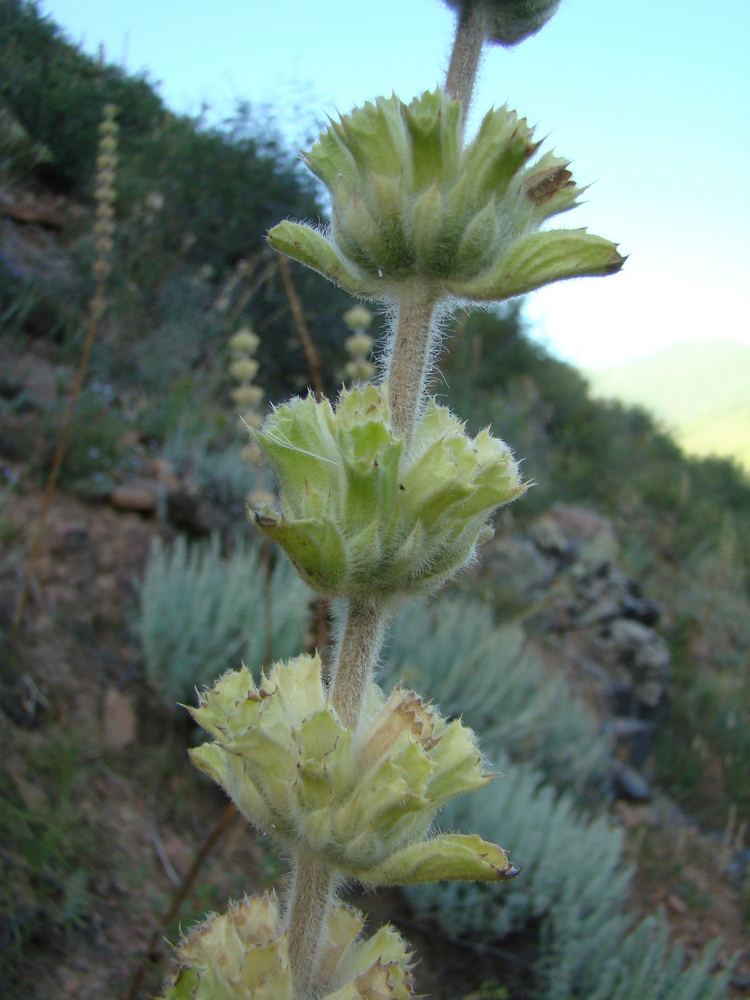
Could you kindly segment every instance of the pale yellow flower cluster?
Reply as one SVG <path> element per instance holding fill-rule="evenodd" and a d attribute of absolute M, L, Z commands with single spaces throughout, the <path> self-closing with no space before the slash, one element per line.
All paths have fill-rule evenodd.
<path fill-rule="evenodd" d="M 118 160 L 117 125 L 115 121 L 116 111 L 115 105 L 107 104 L 104 109 L 104 117 L 99 129 L 100 136 L 97 159 L 95 196 L 96 204 L 96 220 L 93 231 L 95 250 L 95 258 L 93 267 L 94 277 L 103 281 L 111 271 L 111 257 L 115 227 L 114 223 L 115 179 Z"/>
<path fill-rule="evenodd" d="M 232 352 L 232 360 L 229 367 L 230 374 L 238 383 L 231 392 L 232 401 L 240 408 L 241 427 L 256 429 L 260 426 L 261 420 L 258 408 L 263 399 L 264 394 L 261 388 L 253 383 L 259 369 L 259 364 L 254 356 L 260 343 L 260 338 L 248 326 L 244 326 L 228 341 Z M 261 462 L 261 451 L 255 443 L 250 443 L 243 448 L 241 453 L 243 460 L 253 467 L 259 466 Z"/>
<path fill-rule="evenodd" d="M 374 343 L 373 339 L 367 332 L 374 316 L 363 304 L 358 304 L 347 311 L 342 318 L 351 332 L 344 344 L 350 359 L 345 365 L 344 372 L 346 381 L 355 385 L 371 382 L 376 372 L 376 368 L 370 357 Z"/>

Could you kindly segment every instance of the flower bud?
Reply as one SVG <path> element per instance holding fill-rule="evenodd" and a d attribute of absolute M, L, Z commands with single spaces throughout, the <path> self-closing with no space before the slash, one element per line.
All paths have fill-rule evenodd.
<path fill-rule="evenodd" d="M 344 321 L 351 331 L 364 331 L 368 329 L 372 321 L 373 317 L 372 312 L 360 303 L 347 310 L 343 316 Z"/>
<path fill-rule="evenodd" d="M 215 740 L 191 751 L 192 762 L 222 786 L 252 825 L 295 849 L 295 853 L 325 861 L 337 873 L 372 885 L 454 878 L 496 880 L 509 877 L 510 865 L 501 849 L 473 837 L 468 847 L 456 835 L 425 838 L 438 811 L 449 799 L 482 786 L 489 780 L 473 735 L 459 720 L 448 721 L 413 693 L 397 687 L 386 700 L 375 682 L 369 682 L 357 741 L 330 704 L 318 657 L 301 656 L 286 663 L 277 663 L 256 687 L 246 667 L 224 675 L 212 689 L 201 694 L 199 708 L 190 710 L 195 719 Z"/>
<path fill-rule="evenodd" d="M 256 334 L 248 327 L 242 327 L 229 341 L 230 348 L 237 354 L 246 354 L 251 355 L 255 353 L 260 343 L 260 337 Z"/>
<path fill-rule="evenodd" d="M 251 444 L 244 447 L 240 452 L 240 456 L 245 463 L 251 466 L 255 467 L 260 465 L 262 460 L 262 453 L 256 444 Z"/>
<path fill-rule="evenodd" d="M 275 495 L 266 489 L 259 488 L 250 492 L 247 497 L 247 503 L 251 505 L 255 505 L 259 506 L 263 504 L 268 504 L 273 503 L 275 499 Z"/>
<path fill-rule="evenodd" d="M 483 16 L 487 29 L 487 40 L 506 46 L 513 46 L 540 30 L 555 13 L 559 5 L 559 0 L 445 0 L 447 6 L 462 13 L 475 12 Z"/>
<path fill-rule="evenodd" d="M 460 103 L 438 91 L 425 93 L 407 105 L 394 96 L 376 100 L 331 123 L 305 157 L 308 167 L 330 190 L 332 201 L 332 229 L 327 235 L 304 225 L 284 221 L 269 232 L 269 241 L 278 250 L 315 269 L 357 296 L 384 301 L 398 301 L 401 288 L 417 279 L 439 299 L 447 295 L 470 300 L 491 301 L 509 298 L 553 281 L 583 275 L 600 275 L 619 270 L 623 261 L 614 244 L 581 231 L 536 232 L 548 218 L 574 207 L 581 192 L 572 181 L 567 162 L 549 154 L 534 165 L 529 162 L 539 148 L 525 120 L 504 107 L 488 111 L 473 142 L 462 147 Z M 545 266 L 534 265 L 539 252 L 545 257 Z M 544 254 L 549 243 L 555 252 Z"/>
<path fill-rule="evenodd" d="M 264 394 L 262 389 L 259 386 L 246 384 L 238 386 L 232 390 L 230 394 L 233 401 L 244 409 L 251 409 L 259 405 L 263 398 Z"/>
<path fill-rule="evenodd" d="M 246 430 L 256 430 L 261 426 L 263 419 L 260 413 L 254 410 L 248 410 L 240 414 L 240 428 Z M 253 443 L 253 447 L 257 447 L 254 442 Z"/>
<path fill-rule="evenodd" d="M 364 356 L 370 353 L 374 344 L 373 338 L 361 331 L 359 331 L 348 338 L 344 343 L 347 352 L 353 357 Z"/>
<path fill-rule="evenodd" d="M 165 1000 L 285 1000 L 295 1000 L 286 936 L 281 927 L 275 896 L 266 895 L 262 897 L 246 898 L 238 903 L 230 903 L 227 913 L 210 915 L 205 922 L 193 928 L 180 942 L 176 956 L 182 967 L 165 993 Z"/>
<path fill-rule="evenodd" d="M 289 958 L 287 938 L 275 896 L 268 894 L 230 904 L 226 914 L 213 914 L 183 937 L 176 952 L 181 968 L 166 991 L 164 1000 L 296 1000 Z M 360 912 L 345 906 L 336 906 L 331 915 L 317 979 L 321 985 L 316 994 L 322 1000 L 405 1000 L 411 997 L 411 959 L 406 943 L 391 926 L 382 926 L 370 939 L 360 936 L 365 922 Z"/>
<path fill-rule="evenodd" d="M 374 377 L 376 373 L 376 368 L 374 364 L 366 358 L 360 357 L 346 363 L 344 370 L 347 381 L 358 383 L 363 383 L 371 381 Z"/>
<path fill-rule="evenodd" d="M 157 213 L 162 211 L 165 204 L 164 195 L 157 191 L 151 191 L 144 197 L 144 206 L 147 212 L 152 213 Z"/>
<path fill-rule="evenodd" d="M 236 359 L 230 365 L 229 369 L 231 376 L 239 381 L 249 381 L 253 379 L 257 373 L 259 368 L 259 362 L 252 358 L 243 356 Z"/>
<path fill-rule="evenodd" d="M 335 412 L 328 401 L 296 398 L 272 412 L 255 436 L 275 472 L 281 488 L 282 512 L 264 506 L 254 515 L 258 527 L 283 547 L 305 582 L 328 596 L 378 598 L 432 592 L 472 560 L 478 543 L 490 537 L 489 513 L 523 493 L 518 466 L 506 444 L 484 430 L 473 440 L 449 410 L 432 400 L 417 428 L 408 455 L 404 453 L 404 441 L 391 431 L 385 386 L 367 385 L 343 391 Z"/>

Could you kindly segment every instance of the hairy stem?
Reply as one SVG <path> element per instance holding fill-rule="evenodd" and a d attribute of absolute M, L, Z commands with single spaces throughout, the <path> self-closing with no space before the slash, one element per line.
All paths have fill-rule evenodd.
<path fill-rule="evenodd" d="M 388 398 L 392 431 L 404 438 L 408 449 L 422 410 L 431 352 L 431 338 L 436 302 L 435 293 L 416 284 L 403 290 L 399 301 L 396 329 L 387 366 Z"/>
<path fill-rule="evenodd" d="M 388 396 L 392 431 L 404 438 L 408 450 L 422 412 L 431 357 L 435 312 L 439 296 L 418 282 L 402 290 L 387 366 Z M 321 945 L 326 939 L 326 930 L 335 894 L 336 876 L 327 865 L 298 854 L 294 861 L 292 887 L 288 900 L 286 916 L 295 993 L 298 998 L 309 997 L 320 984 L 316 982 L 320 961 Z M 355 733 L 359 724 L 364 697 L 376 664 L 389 614 L 385 603 L 376 600 L 351 598 L 347 603 L 345 617 L 339 632 L 332 668 L 331 702 L 345 726 Z M 463 124 L 466 119 L 485 35 L 485 17 L 462 11 L 459 17 L 455 42 L 446 84 L 447 92 L 461 101 Z"/>
<path fill-rule="evenodd" d="M 462 113 L 462 126 L 465 126 L 470 106 L 487 27 L 486 14 L 480 9 L 475 8 L 479 5 L 463 6 L 459 14 L 453 48 L 445 85 L 446 94 L 461 101 Z"/>
<path fill-rule="evenodd" d="M 368 600 L 351 599 L 347 605 L 344 623 L 338 639 L 333 665 L 333 677 L 331 691 L 332 704 L 345 726 L 353 731 L 357 729 L 364 695 L 372 675 L 382 643 L 386 620 L 384 610 L 379 603 Z"/>
<path fill-rule="evenodd" d="M 298 854 L 294 861 L 292 886 L 287 905 L 287 921 L 290 954 L 296 998 L 308 997 L 316 983 L 320 957 L 320 946 L 326 939 L 326 931 L 331 907 L 335 897 L 335 876 L 327 865 Z M 350 730 L 356 730 L 366 689 L 372 675 L 381 645 L 387 616 L 379 602 L 351 599 L 347 605 L 345 619 L 338 640 L 334 662 L 331 701 L 342 721 Z"/>
<path fill-rule="evenodd" d="M 311 995 L 319 965 L 321 946 L 326 940 L 326 930 L 334 895 L 334 878 L 330 869 L 325 865 L 303 856 L 297 856 L 294 861 L 291 892 L 288 900 L 286 921 L 295 997 L 301 999 Z"/>

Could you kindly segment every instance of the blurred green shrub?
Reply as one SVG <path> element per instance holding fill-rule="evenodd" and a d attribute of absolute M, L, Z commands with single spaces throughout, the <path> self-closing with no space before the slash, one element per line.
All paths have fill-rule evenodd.
<path fill-rule="evenodd" d="M 620 913 L 627 899 L 630 871 L 621 863 L 622 833 L 603 818 L 588 820 L 581 816 L 571 795 L 557 792 L 536 769 L 501 758 L 492 761 L 500 775 L 489 785 L 470 796 L 458 799 L 441 813 L 441 826 L 446 829 L 465 829 L 483 836 L 492 836 L 511 851 L 511 858 L 523 873 L 510 887 L 465 883 L 431 884 L 409 889 L 409 899 L 422 915 L 436 920 L 453 936 L 487 939 L 500 938 L 533 922 L 553 919 L 559 907 L 570 909 L 570 895 L 574 896 L 580 921 L 590 918 L 605 940 L 625 930 L 626 918 Z"/>
<path fill-rule="evenodd" d="M 92 381 L 85 388 L 80 397 L 59 476 L 60 486 L 82 497 L 100 498 L 109 494 L 122 476 L 134 472 L 137 466 L 136 459 L 126 442 L 132 427 L 116 404 L 115 391 L 111 384 Z M 47 415 L 47 426 L 44 476 L 56 449 L 61 416 L 66 401 L 60 399 L 57 404 Z"/>
<path fill-rule="evenodd" d="M 526 650 L 523 630 L 513 625 L 496 626 L 491 611 L 478 603 L 461 598 L 442 597 L 430 603 L 410 605 L 395 621 L 383 652 L 386 682 L 400 678 L 438 704 L 463 717 L 465 723 L 480 733 L 482 750 L 491 762 L 505 755 L 532 763 L 547 779 L 561 788 L 571 788 L 582 800 L 602 802 L 608 794 L 607 741 L 599 733 L 596 719 L 561 676 L 552 675 Z"/>
<path fill-rule="evenodd" d="M 307 623 L 310 593 L 287 561 L 279 559 L 271 574 L 270 584 L 267 588 L 259 544 L 239 546 L 227 557 L 222 556 L 217 536 L 208 543 L 190 545 L 180 536 L 169 550 L 157 538 L 152 548 L 141 590 L 137 630 L 145 652 L 147 675 L 167 701 L 192 702 L 194 688 L 212 682 L 230 668 L 237 668 L 242 660 L 258 673 L 268 654 L 275 660 L 291 657 L 302 650 Z"/>
<path fill-rule="evenodd" d="M 131 136 L 150 128 L 153 120 L 163 112 L 163 104 L 152 87 L 144 78 L 130 77 L 117 67 L 91 58 L 69 43 L 60 29 L 39 11 L 39 4 L 26 0 L 4 0 L 0 7 L 0 96 L 34 142 L 46 146 L 52 158 L 38 167 L 38 173 L 61 190 L 79 194 L 87 193 L 94 173 L 99 125 L 104 104 L 116 104 L 122 144 L 127 145 Z"/>
<path fill-rule="evenodd" d="M 6 105 L 0 101 L 0 175 L 10 180 L 16 180 L 37 167 L 52 160 L 52 154 L 44 145 L 33 141 L 28 132 Z"/>
<path fill-rule="evenodd" d="M 728 517 L 720 546 L 696 553 L 669 584 L 672 591 L 670 602 L 674 625 L 669 638 L 673 656 L 672 668 L 679 685 L 679 696 L 673 700 L 667 725 L 657 735 L 657 757 L 671 793 L 691 807 L 708 810 L 715 824 L 725 823 L 727 800 L 739 808 L 743 819 L 750 815 L 750 704 L 750 601 L 742 589 L 742 569 L 736 558 L 736 521 Z M 707 769 L 711 775 L 710 783 L 703 778 Z"/>
<path fill-rule="evenodd" d="M 60 948 L 71 928 L 84 925 L 91 918 L 90 857 L 94 831 L 83 819 L 76 795 L 76 785 L 81 779 L 80 749 L 71 734 L 51 732 L 43 744 L 25 747 L 18 753 L 6 751 L 0 763 L 0 929 L 0 974 L 3 978 L 3 995 L 12 996 L 11 990 L 19 982 L 28 986 L 33 973 L 26 966 L 23 950 L 30 942 L 43 940 L 48 949 Z"/>
<path fill-rule="evenodd" d="M 108 290 L 110 308 L 99 337 L 98 359 L 110 354 L 119 378 L 167 391 L 170 381 L 202 370 L 210 374 L 215 355 L 239 320 L 247 321 L 263 337 L 259 358 L 269 399 L 278 399 L 306 389 L 310 374 L 279 275 L 273 273 L 273 256 L 256 253 L 269 226 L 288 215 L 319 222 L 325 213 L 315 182 L 301 169 L 295 152 L 283 142 L 264 108 L 258 113 L 244 101 L 221 124 L 169 113 L 147 79 L 128 76 L 120 68 L 82 53 L 30 0 L 8 0 L 0 5 L 0 99 L 28 137 L 30 148 L 49 149 L 52 159 L 33 168 L 37 178 L 78 199 L 91 199 L 98 126 L 105 103 L 117 105 L 120 148 L 116 208 L 118 224 L 112 274 Z M 294 268 L 294 278 L 304 315 L 333 393 L 337 387 L 334 372 L 341 367 L 346 330 L 340 316 L 352 303 L 347 295 L 306 268 Z M 92 291 L 83 278 L 71 304 L 81 316 Z M 86 275 L 90 245 L 84 237 L 76 249 L 80 272 Z M 234 283 L 231 295 L 221 296 L 229 278 L 247 264 L 249 281 Z M 53 313 L 54 323 L 36 322 L 32 333 L 44 333 L 60 319 Z M 70 297 L 70 289 L 57 289 L 57 299 Z"/>
<path fill-rule="evenodd" d="M 568 911 L 561 907 L 553 920 L 554 927 L 549 934 L 555 944 L 542 961 L 542 970 L 536 1000 L 726 1000 L 732 968 L 713 973 L 718 951 L 718 941 L 713 941 L 687 968 L 685 952 L 679 943 L 669 947 L 669 923 L 662 914 L 644 919 L 628 935 L 611 937 L 600 934 L 594 921 L 587 921 L 585 927 Z M 575 894 L 571 893 L 572 914 L 576 908 Z"/>
<path fill-rule="evenodd" d="M 122 198 L 125 204 L 140 204 L 154 191 L 162 197 L 157 223 L 166 247 L 182 251 L 187 260 L 221 269 L 247 255 L 279 215 L 318 216 L 320 209 L 313 184 L 298 168 L 295 155 L 288 149 L 268 121 L 257 120 L 249 103 L 239 103 L 232 115 L 219 125 L 207 127 L 201 120 L 165 113 L 133 142 L 128 159 L 124 160 L 121 182 Z"/>
<path fill-rule="evenodd" d="M 568 793 L 557 794 L 535 769 L 501 760 L 501 776 L 480 791 L 451 803 L 440 816 L 444 828 L 468 829 L 481 836 L 493 836 L 511 850 L 512 861 L 523 870 L 517 880 L 505 887 L 476 883 L 434 883 L 408 889 L 409 900 L 421 917 L 436 920 L 447 934 L 476 941 L 497 939 L 535 924 L 539 933 L 534 1000 L 719 1000 L 726 996 L 729 972 L 712 975 L 717 949 L 716 942 L 684 972 L 684 954 L 680 946 L 668 947 L 669 925 L 663 917 L 646 919 L 628 934 L 630 919 L 625 912 L 631 871 L 621 861 L 623 834 L 603 817 L 591 820 L 580 814 Z"/>

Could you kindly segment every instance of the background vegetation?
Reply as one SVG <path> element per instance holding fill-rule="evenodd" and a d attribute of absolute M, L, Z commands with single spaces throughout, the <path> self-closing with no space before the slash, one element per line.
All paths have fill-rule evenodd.
<path fill-rule="evenodd" d="M 0 383 L 1 543 L 11 550 L 17 541 L 7 514 L 17 490 L 38 491 L 50 462 L 66 388 L 80 348 L 91 285 L 91 205 L 97 129 L 105 103 L 116 103 L 121 132 L 115 258 L 105 314 L 62 476 L 62 489 L 93 502 L 160 461 L 238 521 L 253 478 L 237 458 L 240 441 L 228 397 L 228 337 L 247 322 L 261 335 L 259 381 L 272 403 L 309 385 L 310 369 L 276 262 L 263 248 L 264 231 L 282 217 L 325 219 L 318 192 L 270 124 L 243 104 L 219 127 L 168 112 L 150 82 L 83 54 L 27 0 L 0 2 L 0 176 L 4 206 L 54 204 L 53 220 L 36 226 L 33 241 L 19 237 L 18 214 L 6 213 L 0 235 L 0 348 L 5 366 Z M 750 819 L 750 482 L 739 464 L 728 459 L 688 457 L 665 429 L 642 408 L 596 399 L 582 373 L 552 357 L 528 335 L 520 302 L 498 311 L 458 316 L 449 333 L 440 392 L 475 429 L 489 423 L 511 443 L 536 487 L 501 521 L 505 530 L 521 530 L 556 501 L 580 504 L 612 519 L 627 569 L 665 609 L 663 625 L 673 656 L 674 690 L 656 740 L 657 777 L 663 788 L 705 828 L 723 828 L 731 808 L 739 823 Z M 430 608 L 415 606 L 396 625 L 387 656 L 392 678 L 404 675 L 480 729 L 489 757 L 505 763 L 507 800 L 478 796 L 475 814 L 454 821 L 492 838 L 500 804 L 529 851 L 527 888 L 484 924 L 484 933 L 507 934 L 530 927 L 540 935 L 535 988 L 539 997 L 709 997 L 708 957 L 691 994 L 660 922 L 630 931 L 624 913 L 628 880 L 619 833 L 606 824 L 606 750 L 589 710 L 570 688 L 526 654 L 519 624 L 503 620 L 503 611 L 456 593 Z M 154 549 L 142 591 L 142 612 L 133 604 L 151 683 L 178 698 L 249 649 L 261 660 L 266 646 L 241 628 L 252 585 L 264 569 L 221 523 L 222 540 Z M 76 751 L 67 743 L 52 751 L 49 798 L 35 810 L 3 772 L 2 858 L 12 857 L 0 902 L 16 956 L 35 939 L 39 927 L 74 928 L 87 919 L 86 838 L 78 821 Z M 329 392 L 335 392 L 345 360 L 343 313 L 352 302 L 313 274 L 294 268 L 293 277 Z M 305 594 L 279 569 L 273 572 L 274 651 L 292 650 L 305 638 L 283 624 L 307 603 Z M 601 853 L 606 888 L 586 874 L 574 883 L 562 863 L 551 875 L 543 860 L 576 840 Z M 436 919 L 447 909 L 464 914 L 465 929 L 487 908 L 467 891 L 461 899 L 426 889 L 413 903 Z M 568 942 L 590 938 L 592 923 L 617 927 L 618 955 L 594 949 L 588 965 Z M 44 406 L 24 389 L 23 367 L 30 352 L 55 374 Z M 581 884 L 591 887 L 591 909 L 575 910 Z M 628 992 L 637 968 L 653 994 Z M 533 829 L 554 831 L 557 841 L 533 844 Z M 50 769 L 36 745 L 26 768 Z M 230 585 L 218 601 L 217 578 Z"/>
<path fill-rule="evenodd" d="M 650 357 L 611 368 L 587 371 L 587 377 L 598 396 L 615 398 L 646 407 L 669 427 L 686 450 L 692 454 L 734 457 L 746 470 L 750 470 L 750 399 L 747 388 L 750 383 L 750 346 L 729 340 L 684 342 L 665 349 Z"/>

